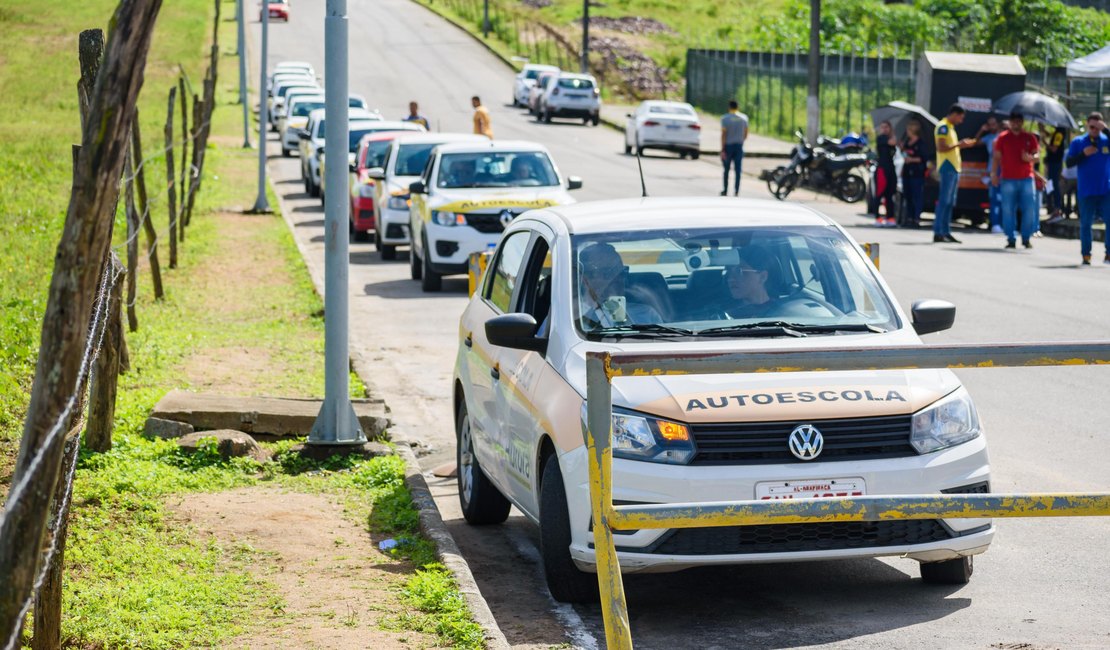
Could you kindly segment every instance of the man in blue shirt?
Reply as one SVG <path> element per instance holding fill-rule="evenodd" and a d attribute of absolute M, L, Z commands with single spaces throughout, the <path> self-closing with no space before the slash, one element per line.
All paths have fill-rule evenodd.
<path fill-rule="evenodd" d="M 1101 217 L 1104 222 L 1110 222 L 1110 138 L 1105 134 L 1106 126 L 1101 113 L 1093 112 L 1087 116 L 1087 133 L 1075 138 L 1068 148 L 1065 161 L 1067 166 L 1077 168 L 1078 195 L 1082 265 L 1090 265 L 1092 242 L 1092 227 L 1096 216 Z M 1106 241 L 1106 252 L 1103 264 L 1110 264 L 1110 236 Z"/>
<path fill-rule="evenodd" d="M 417 102 L 413 101 L 409 103 L 409 115 L 403 118 L 403 121 L 410 122 L 414 122 L 422 125 L 426 130 L 430 131 L 430 124 L 426 118 L 419 114 Z"/>

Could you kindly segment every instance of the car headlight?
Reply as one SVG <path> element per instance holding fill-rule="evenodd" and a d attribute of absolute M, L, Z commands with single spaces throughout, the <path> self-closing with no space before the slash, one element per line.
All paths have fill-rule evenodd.
<path fill-rule="evenodd" d="M 402 195 L 398 196 L 391 196 L 389 199 L 387 204 L 389 209 L 398 210 L 407 210 L 410 204 L 409 201 L 409 195 Z"/>
<path fill-rule="evenodd" d="M 454 226 L 467 225 L 465 214 L 443 211 L 432 210 L 432 220 L 437 224 L 441 226 Z"/>
<path fill-rule="evenodd" d="M 921 455 L 957 445 L 977 438 L 982 432 L 977 412 L 971 399 L 965 388 L 962 387 L 928 407 L 913 415 L 911 443 Z"/>
<path fill-rule="evenodd" d="M 362 198 L 374 198 L 375 191 L 373 183 L 360 183 L 359 186 L 359 196 Z"/>
<path fill-rule="evenodd" d="M 617 409 L 612 413 L 612 440 L 611 445 L 614 458 L 619 458 L 669 464 L 688 464 L 695 454 L 695 447 L 688 427 L 684 424 Z M 582 420 L 584 428 L 586 421 L 586 405 L 582 405 Z"/>

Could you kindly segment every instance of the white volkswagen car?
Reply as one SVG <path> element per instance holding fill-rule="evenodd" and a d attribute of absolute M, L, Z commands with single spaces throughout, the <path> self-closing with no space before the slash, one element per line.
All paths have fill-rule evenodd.
<path fill-rule="evenodd" d="M 600 90 L 596 79 L 592 75 L 563 72 L 559 72 L 545 84 L 543 92 L 538 101 L 536 120 L 549 122 L 554 118 L 567 118 L 582 119 L 584 124 L 592 123 L 595 127 L 599 124 L 601 103 Z"/>
<path fill-rule="evenodd" d="M 651 100 L 641 103 L 634 112 L 626 116 L 624 152 L 628 154 L 635 150 L 641 156 L 645 149 L 660 149 L 677 152 L 683 158 L 689 156 L 696 160 L 700 154 L 701 125 L 697 113 L 690 104 L 682 102 Z"/>
<path fill-rule="evenodd" d="M 301 161 L 301 173 L 306 192 L 315 197 L 320 196 L 321 184 L 320 161 L 323 155 L 325 140 L 325 107 L 310 111 L 305 128 L 295 131 L 299 141 L 298 148 Z M 381 115 L 360 109 L 348 109 L 349 132 L 358 136 L 351 136 L 350 149 L 354 149 L 371 122 L 382 122 Z"/>
<path fill-rule="evenodd" d="M 469 255 L 495 245 L 504 230 L 516 216 L 532 208 L 569 204 L 575 202 L 567 191 L 581 187 L 581 180 L 575 177 L 563 178 L 545 147 L 530 141 L 487 141 L 483 143 L 444 144 L 435 148 L 420 179 L 410 184 L 410 260 L 411 278 L 421 280 L 423 291 L 440 291 L 442 275 L 467 274 Z"/>
<path fill-rule="evenodd" d="M 323 109 L 325 105 L 325 97 L 322 93 L 310 94 L 306 93 L 290 96 L 287 100 L 287 105 L 282 115 L 278 119 L 278 130 L 283 156 L 288 157 L 298 150 L 300 141 L 299 132 L 307 126 L 308 117 L 313 111 Z"/>
<path fill-rule="evenodd" d="M 558 73 L 560 69 L 556 66 L 550 65 L 528 63 L 522 69 L 514 78 L 513 93 L 513 106 L 527 106 L 529 101 L 529 96 L 531 88 L 536 85 L 537 79 L 542 72 Z"/>
<path fill-rule="evenodd" d="M 376 248 L 383 260 L 395 260 L 397 245 L 409 245 L 409 207 L 410 199 L 409 184 L 419 180 L 435 146 L 451 143 L 488 143 L 489 139 L 482 135 L 455 133 L 414 133 L 400 135 L 391 142 L 383 167 L 368 170 L 367 176 L 376 181 L 374 207 L 376 225 L 374 239 Z"/>
<path fill-rule="evenodd" d="M 941 301 L 919 301 L 908 319 L 874 267 L 846 231 L 830 219 L 799 204 L 749 200 L 670 198 L 594 202 L 529 211 L 513 221 L 504 233 L 479 286 L 461 317 L 453 387 L 458 447 L 458 484 L 464 517 L 472 524 L 501 523 L 513 505 L 539 525 L 543 563 L 551 594 L 561 601 L 586 601 L 597 597 L 584 427 L 586 383 L 585 355 L 592 351 L 663 353 L 920 345 L 919 335 L 951 327 L 956 307 Z M 637 377 L 614 379 L 612 432 L 614 501 L 618 503 L 656 504 L 933 493 L 985 493 L 991 488 L 987 446 L 973 400 L 952 371 L 909 370 Z M 973 555 L 986 551 L 995 531 L 990 519 L 936 519 L 919 521 L 840 522 L 617 532 L 621 570 L 667 572 L 694 566 L 892 556 L 918 560 L 924 582 L 963 584 L 971 577 Z"/>

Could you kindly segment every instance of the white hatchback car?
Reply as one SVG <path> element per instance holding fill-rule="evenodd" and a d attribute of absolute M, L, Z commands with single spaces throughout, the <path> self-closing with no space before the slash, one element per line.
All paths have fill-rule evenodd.
<path fill-rule="evenodd" d="M 666 353 L 915 345 L 921 334 L 951 327 L 956 307 L 939 300 L 914 303 L 912 325 L 869 260 L 841 226 L 805 206 L 771 201 L 671 198 L 594 202 L 529 211 L 514 220 L 504 233 L 479 286 L 461 317 L 453 388 L 458 448 L 458 484 L 463 515 L 472 524 L 501 523 L 513 504 L 539 525 L 543 564 L 551 594 L 561 601 L 586 601 L 597 597 L 584 426 L 587 353 L 592 351 Z M 987 444 L 973 402 L 955 374 L 946 369 L 636 377 L 613 380 L 613 496 L 617 503 L 684 503 L 870 495 L 990 492 Z M 621 570 L 666 572 L 696 566 L 904 555 L 919 562 L 925 582 L 960 584 L 970 579 L 973 555 L 986 551 L 996 530 L 987 518 L 915 521 L 841 522 L 618 532 Z M 801 429 L 813 445 L 791 445 L 791 437 Z"/>
<path fill-rule="evenodd" d="M 421 280 L 423 291 L 440 291 L 442 275 L 467 274 L 469 256 L 496 244 L 502 233 L 517 215 L 534 208 L 574 203 L 568 191 L 581 187 L 581 179 L 574 177 L 563 178 L 544 146 L 531 142 L 487 140 L 483 143 L 444 144 L 435 148 L 419 180 L 410 184 L 410 269 L 412 279 Z"/>
<path fill-rule="evenodd" d="M 563 72 L 559 72 L 554 79 L 548 81 L 541 96 L 536 114 L 537 121 L 549 122 L 554 118 L 573 118 L 582 119 L 584 124 L 591 123 L 595 126 L 599 125 L 601 104 L 600 89 L 596 79 L 592 75 Z"/>
<path fill-rule="evenodd" d="M 688 156 L 696 160 L 700 154 L 701 125 L 697 113 L 690 104 L 682 102 L 651 100 L 641 103 L 634 112 L 627 115 L 624 150 L 626 154 L 635 152 L 641 156 L 645 149 L 660 149 L 677 152 L 684 158 Z"/>
<path fill-rule="evenodd" d="M 529 96 L 531 88 L 535 86 L 538 78 L 540 74 L 545 72 L 552 73 L 558 73 L 559 69 L 557 66 L 527 63 L 522 69 L 514 78 L 512 99 L 513 106 L 527 106 L 529 102 Z"/>

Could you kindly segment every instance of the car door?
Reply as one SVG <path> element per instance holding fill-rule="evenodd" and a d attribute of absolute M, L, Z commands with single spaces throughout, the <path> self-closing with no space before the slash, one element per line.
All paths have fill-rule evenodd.
<path fill-rule="evenodd" d="M 469 394 L 467 401 L 474 433 L 475 453 L 486 472 L 507 494 L 510 490 L 506 482 L 508 475 L 505 467 L 508 457 L 508 436 L 507 410 L 504 405 L 505 397 L 502 393 L 509 384 L 502 384 L 498 356 L 504 349 L 489 344 L 485 332 L 485 322 L 495 316 L 510 312 L 515 288 L 522 272 L 531 235 L 528 230 L 512 232 L 502 241 L 495 254 L 483 286 L 480 299 L 471 301 L 461 322 Z"/>
<path fill-rule="evenodd" d="M 538 478 L 535 474 L 536 447 L 544 429 L 541 409 L 537 407 L 536 386 L 547 362 L 544 354 L 532 351 L 497 347 L 494 358 L 500 375 L 494 386 L 498 416 L 503 432 L 508 495 L 520 507 L 535 516 L 538 512 L 535 488 Z M 517 313 L 527 313 L 535 317 L 541 332 L 547 332 L 546 320 L 550 309 L 552 265 L 551 244 L 553 234 L 537 224 L 526 256 L 524 265 L 513 292 L 511 310 Z"/>
<path fill-rule="evenodd" d="M 411 196 L 409 224 L 410 254 L 418 253 L 422 260 L 424 253 L 422 246 L 422 231 L 424 215 L 428 213 L 427 203 L 434 188 L 433 175 L 439 155 L 433 153 L 428 160 L 420 180 L 424 185 L 424 193 L 412 193 Z"/>

